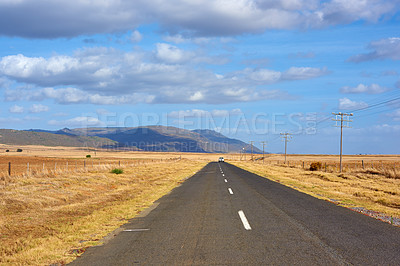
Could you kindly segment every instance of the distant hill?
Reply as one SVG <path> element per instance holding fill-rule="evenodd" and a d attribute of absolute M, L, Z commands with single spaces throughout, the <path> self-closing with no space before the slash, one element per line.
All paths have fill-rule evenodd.
<path fill-rule="evenodd" d="M 4 144 L 15 145 L 32 145 L 55 146 L 85 147 L 99 147 L 107 145 L 114 145 L 118 143 L 114 141 L 109 139 L 94 136 L 80 136 L 76 135 L 56 134 L 43 131 L 35 131 L 31 130 L 27 131 L 23 130 L 0 129 L 0 143 Z"/>
<path fill-rule="evenodd" d="M 212 130 L 187 130 L 174 127 L 160 126 L 148 126 L 144 127 L 132 127 L 122 128 L 118 127 L 104 128 L 82 128 L 70 129 L 66 128 L 56 131 L 46 131 L 46 133 L 51 133 L 57 135 L 76 136 L 99 137 L 115 141 L 116 143 L 104 145 L 104 147 L 150 151 L 163 151 L 198 152 L 218 153 L 239 152 L 244 148 L 247 153 L 251 151 L 250 145 L 236 139 L 232 139 Z M 253 153 L 260 153 L 262 152 L 254 146 Z"/>

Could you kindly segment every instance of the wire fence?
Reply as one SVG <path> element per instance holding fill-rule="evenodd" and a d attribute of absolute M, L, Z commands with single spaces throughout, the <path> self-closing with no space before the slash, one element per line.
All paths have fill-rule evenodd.
<path fill-rule="evenodd" d="M 72 172 L 81 172 L 108 169 L 122 167 L 120 168 L 132 167 L 136 167 L 140 165 L 170 162 L 180 160 L 180 157 L 177 158 L 157 159 L 133 159 L 129 160 L 97 159 L 89 159 L 85 160 L 77 159 L 53 160 L 48 160 L 41 162 L 40 160 L 26 161 L 27 162 L 17 160 L 5 162 L 6 161 L 0 162 L 0 180 L 6 181 L 6 180 L 10 181 L 14 178 L 23 177 L 30 177 L 52 174 L 58 174 Z"/>
<path fill-rule="evenodd" d="M 369 160 L 368 160 L 360 160 L 358 161 L 344 162 L 343 165 L 342 173 L 352 173 L 361 171 L 368 172 L 372 174 L 379 174 L 388 175 L 388 177 L 396 178 L 400 178 L 400 162 L 396 161 Z M 306 170 L 310 170 L 312 164 L 318 161 L 298 160 L 287 160 L 286 163 L 282 160 L 267 160 L 263 161 L 261 157 L 261 159 L 255 160 L 254 162 L 259 164 L 274 165 L 278 165 L 295 168 L 301 168 Z M 320 164 L 316 170 L 321 171 L 333 173 L 340 173 L 340 166 L 339 162 L 327 161 L 319 161 Z"/>

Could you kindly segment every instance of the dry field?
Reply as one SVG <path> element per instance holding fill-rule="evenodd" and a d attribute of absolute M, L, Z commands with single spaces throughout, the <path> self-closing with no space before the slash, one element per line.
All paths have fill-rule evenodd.
<path fill-rule="evenodd" d="M 54 158 L 60 158 L 64 159 L 69 158 L 75 159 L 78 158 L 85 158 L 87 154 L 94 158 L 98 158 L 114 160 L 125 159 L 156 159 L 175 158 L 179 157 L 194 160 L 216 160 L 220 156 L 227 156 L 223 155 L 203 153 L 157 152 L 127 151 L 104 149 L 83 148 L 77 147 L 60 147 L 36 146 L 32 145 L 26 146 L 15 146 L 0 144 L 0 156 L 34 156 Z M 18 148 L 22 148 L 23 152 L 15 152 Z M 8 148 L 10 152 L 5 152 Z"/>
<path fill-rule="evenodd" d="M 163 195 L 167 193 L 186 178 L 192 175 L 204 166 L 207 162 L 184 159 L 176 160 L 149 161 L 133 166 L 122 166 L 124 173 L 116 175 L 109 172 L 115 166 L 105 165 L 68 172 L 61 169 L 54 171 L 25 175 L 10 176 L 6 184 L 0 181 L 0 265 L 48 265 L 52 263 L 64 264 L 71 261 L 88 247 L 99 243 L 102 238 L 126 222 Z M 36 158 L 40 160 L 47 158 Z"/>
<path fill-rule="evenodd" d="M 8 179 L 9 163 L 11 163 L 11 176 L 46 173 L 56 171 L 72 171 L 93 169 L 100 166 L 106 166 L 110 165 L 126 167 L 133 167 L 145 163 L 177 159 L 188 159 L 196 161 L 216 161 L 218 157 L 224 155 L 214 154 L 184 153 L 172 152 L 166 153 L 152 152 L 120 151 L 100 149 L 68 147 L 25 146 L 13 146 L 0 144 L 0 180 Z M 16 152 L 17 148 L 22 148 L 23 152 Z M 92 158 L 85 158 L 88 154 Z M 4 152 L 8 149 L 11 152 Z"/>

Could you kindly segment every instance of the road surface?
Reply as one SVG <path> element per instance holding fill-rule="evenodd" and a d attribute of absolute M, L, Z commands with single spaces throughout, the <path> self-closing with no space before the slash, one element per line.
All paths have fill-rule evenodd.
<path fill-rule="evenodd" d="M 272 264 L 289 265 L 360 265 L 400 265 L 400 229 L 380 221 L 307 195 L 243 170 L 227 163 L 211 163 L 170 193 L 158 200 L 151 211 L 146 212 L 123 226 L 118 234 L 104 245 L 90 248 L 70 265 L 143 265 L 147 264 L 172 265 L 233 265 L 237 264 L 254 265 L 268 265 Z"/>

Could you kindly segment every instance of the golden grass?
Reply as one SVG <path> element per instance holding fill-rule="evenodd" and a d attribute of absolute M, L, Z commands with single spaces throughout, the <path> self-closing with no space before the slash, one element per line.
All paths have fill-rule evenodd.
<path fill-rule="evenodd" d="M 295 167 L 289 167 L 285 165 L 267 164 L 256 162 L 233 161 L 232 164 L 269 179 L 283 184 L 318 198 L 333 201 L 347 207 L 363 207 L 367 209 L 383 213 L 389 216 L 400 217 L 400 179 L 388 178 L 385 173 L 370 169 L 366 170 L 360 170 L 350 173 L 332 173 L 321 171 L 311 171 Z"/>
<path fill-rule="evenodd" d="M 163 195 L 167 193 L 185 179 L 203 167 L 207 163 L 195 161 L 182 160 L 141 164 L 134 167 L 129 166 L 123 167 L 124 173 L 118 175 L 110 173 L 113 165 L 107 165 L 87 170 L 82 169 L 76 172 L 55 171 L 11 178 L 6 186 L 0 186 L 0 264 L 29 265 L 39 265 L 55 263 L 64 264 L 71 261 L 88 247 L 99 243 L 102 238 L 126 222 Z"/>
<path fill-rule="evenodd" d="M 51 158 L 59 158 L 63 159 L 70 158 L 85 158 L 86 155 L 90 154 L 93 158 L 112 159 L 116 160 L 125 159 L 156 159 L 177 158 L 206 161 L 217 160 L 219 156 L 227 156 L 223 154 L 177 152 L 156 152 L 134 151 L 130 151 L 106 149 L 100 149 L 76 147 L 53 147 L 33 145 L 27 145 L 23 146 L 0 144 L 0 156 L 10 157 L 17 156 L 24 156 L 31 157 L 35 156 Z M 15 152 L 18 148 L 22 148 L 23 152 Z M 4 152 L 7 148 L 12 152 Z"/>

